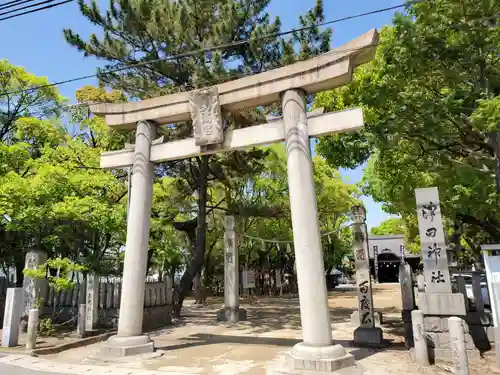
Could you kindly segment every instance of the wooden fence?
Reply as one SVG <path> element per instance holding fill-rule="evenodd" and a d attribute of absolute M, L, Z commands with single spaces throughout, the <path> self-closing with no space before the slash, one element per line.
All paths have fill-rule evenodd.
<path fill-rule="evenodd" d="M 57 306 L 64 307 L 76 307 L 85 300 L 85 285 L 81 283 L 77 283 L 73 289 L 66 291 L 57 292 L 53 286 L 49 286 L 44 293 L 43 297 L 44 306 L 49 307 Z M 168 292 L 166 280 L 161 282 L 147 282 L 145 285 L 145 290 L 144 307 L 149 307 L 162 306 L 167 304 L 171 304 L 172 291 Z M 116 309 L 120 307 L 121 295 L 121 281 L 115 282 L 99 282 L 98 303 L 98 308 L 104 310 L 113 308 Z"/>

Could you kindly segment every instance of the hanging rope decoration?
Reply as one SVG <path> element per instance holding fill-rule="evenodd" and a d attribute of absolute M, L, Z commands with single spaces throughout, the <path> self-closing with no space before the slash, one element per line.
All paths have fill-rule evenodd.
<path fill-rule="evenodd" d="M 247 238 L 251 240 L 261 241 L 262 245 L 262 251 L 265 251 L 265 243 L 284 244 L 293 244 L 293 240 L 274 240 L 266 239 L 241 233 L 237 233 L 241 236 Z M 321 234 L 321 237 L 326 238 L 328 239 L 328 243 L 332 244 L 331 243 L 331 239 L 330 235 L 335 234 L 337 234 L 341 228 L 338 228 L 340 229 Z"/>

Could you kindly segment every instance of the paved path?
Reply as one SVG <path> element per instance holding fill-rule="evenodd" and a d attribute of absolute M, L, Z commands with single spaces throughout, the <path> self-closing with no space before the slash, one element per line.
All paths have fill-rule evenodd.
<path fill-rule="evenodd" d="M 49 373 L 41 371 L 38 371 L 21 367 L 9 365 L 9 364 L 0 363 L 0 374 L 17 375 L 67 375 L 65 374 L 59 373 L 55 373 L 53 372 Z M 0 359 L 4 357 L 8 357 L 5 355 L 0 355 Z"/>
<path fill-rule="evenodd" d="M 71 364 L 58 362 L 48 359 L 23 355 L 0 355 L 0 374 L 13 375 L 98 375 L 190 375 L 199 375 L 191 373 L 180 373 L 177 371 L 150 371 L 142 369 L 123 367 L 123 365 L 102 366 L 81 364 Z"/>

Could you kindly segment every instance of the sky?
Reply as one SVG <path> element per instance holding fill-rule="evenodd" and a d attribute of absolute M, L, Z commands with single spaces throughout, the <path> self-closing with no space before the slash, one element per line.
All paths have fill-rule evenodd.
<path fill-rule="evenodd" d="M 48 77 L 51 82 L 67 80 L 75 77 L 93 74 L 102 63 L 93 58 L 86 58 L 81 53 L 64 41 L 63 28 L 70 28 L 79 33 L 85 38 L 98 30 L 81 15 L 75 1 L 61 6 L 0 22 L 0 43 L 1 49 L 0 58 L 5 58 L 12 63 L 23 67 L 36 75 Z M 390 23 L 395 11 L 389 11 L 333 24 L 333 47 L 341 45 L 373 28 L 379 29 L 385 25 Z M 405 0 L 352 0 L 348 1 L 332 0 L 324 0 L 325 17 L 327 21 L 401 4 Z M 283 31 L 298 27 L 298 16 L 314 6 L 315 0 L 272 0 L 268 10 L 271 16 L 280 16 Z M 381 206 L 368 197 L 362 197 L 367 210 L 367 223 L 369 228 L 376 226 L 389 216 L 381 210 Z M 74 92 L 83 85 L 96 83 L 95 78 L 63 85 L 59 87 L 62 94 L 74 103 Z M 363 167 L 352 170 L 340 170 L 345 181 L 356 184 L 363 176 Z M 104 10 L 109 1 L 97 0 Z M 0 5 L 8 1 L 0 0 Z"/>

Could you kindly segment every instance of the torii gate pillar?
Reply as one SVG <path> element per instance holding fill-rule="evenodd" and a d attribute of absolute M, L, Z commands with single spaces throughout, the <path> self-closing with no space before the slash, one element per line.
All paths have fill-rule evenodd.
<path fill-rule="evenodd" d="M 317 208 L 317 204 L 313 173 L 306 113 L 304 92 L 300 90 L 286 90 L 282 96 L 282 108 L 285 131 L 288 179 L 292 223 L 299 295 L 301 324 L 303 342 L 296 344 L 286 357 L 284 363 L 270 369 L 269 374 L 297 374 L 307 370 L 330 373 L 345 367 L 355 366 L 355 357 L 347 352 L 341 345 L 333 345 L 324 267 Z"/>
<path fill-rule="evenodd" d="M 101 348 L 101 353 L 106 356 L 124 356 L 150 352 L 154 352 L 154 345 L 148 335 L 142 335 L 145 287 L 144 282 L 147 269 L 148 247 L 151 216 L 153 185 L 153 165 L 150 161 L 150 155 L 151 145 L 156 135 L 156 124 L 148 121 L 140 121 L 137 125 L 131 185 L 130 204 L 127 225 L 127 233 L 122 286 L 117 335 L 110 337 Z"/>

